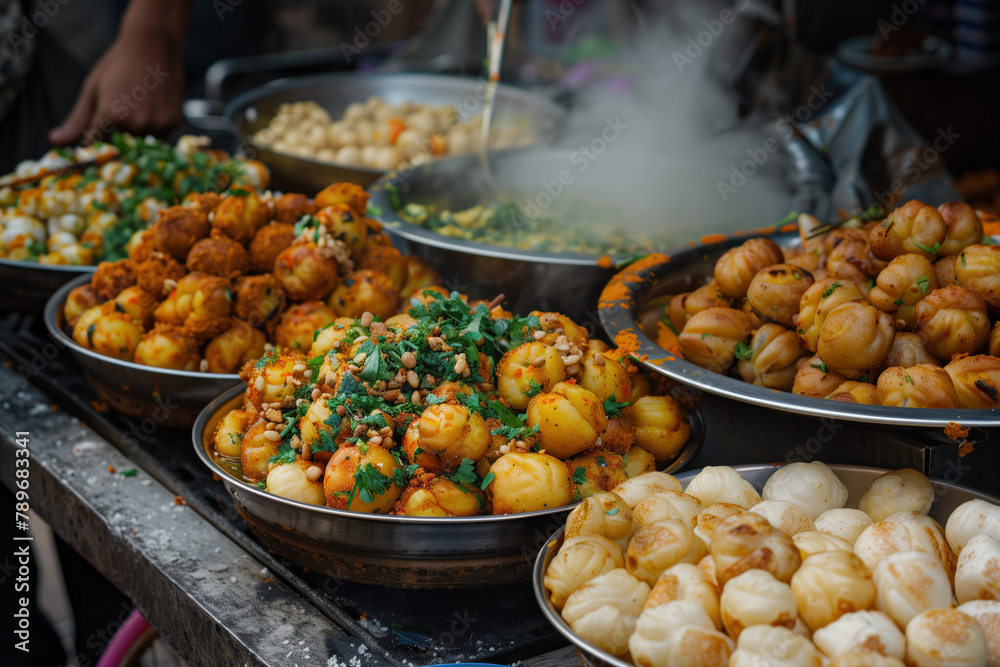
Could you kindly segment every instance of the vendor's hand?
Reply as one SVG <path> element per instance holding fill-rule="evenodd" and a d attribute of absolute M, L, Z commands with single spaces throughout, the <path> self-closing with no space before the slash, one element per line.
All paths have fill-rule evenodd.
<path fill-rule="evenodd" d="M 49 139 L 54 145 L 75 143 L 82 137 L 89 141 L 106 140 L 114 129 L 138 133 L 160 133 L 180 123 L 184 87 L 183 64 L 183 45 L 164 32 L 123 30 L 88 75 L 73 109 L 63 123 L 50 132 Z"/>

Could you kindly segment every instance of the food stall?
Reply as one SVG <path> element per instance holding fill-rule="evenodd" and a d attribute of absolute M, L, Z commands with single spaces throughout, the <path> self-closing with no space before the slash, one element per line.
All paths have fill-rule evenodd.
<path fill-rule="evenodd" d="M 95 640 L 105 665 L 134 664 L 156 636 L 187 664 L 320 665 L 749 665 L 765 660 L 808 665 L 993 664 L 1000 652 L 1000 580 L 987 563 L 1000 553 L 1000 453 L 1000 225 L 986 184 L 954 179 L 941 158 L 970 130 L 925 132 L 888 76 L 986 76 L 986 65 L 948 71 L 951 43 L 933 34 L 909 44 L 848 38 L 836 49 L 809 51 L 808 10 L 796 34 L 796 8 L 739 3 L 700 15 L 635 6 L 498 2 L 487 16 L 486 70 L 470 78 L 459 54 L 427 53 L 463 14 L 448 2 L 402 47 L 372 49 L 354 71 L 322 71 L 332 50 L 226 60 L 210 68 L 203 99 L 187 99 L 187 132 L 167 141 L 125 133 L 24 158 L 0 183 L 0 475 L 15 504 L 14 545 L 32 541 L 32 522 L 42 522 L 131 601 Z M 313 73 L 262 82 L 265 72 L 291 66 Z M 918 592 L 904 574 L 918 572 L 930 583 Z M 226 79 L 248 78 L 234 93 Z"/>

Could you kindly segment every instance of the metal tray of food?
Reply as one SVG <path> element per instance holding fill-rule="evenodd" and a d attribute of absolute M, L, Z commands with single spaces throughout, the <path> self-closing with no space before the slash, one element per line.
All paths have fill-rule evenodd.
<path fill-rule="evenodd" d="M 562 524 L 573 505 L 510 515 L 435 518 L 369 514 L 311 505 L 273 495 L 237 477 L 211 451 L 211 441 L 219 419 L 230 410 L 242 404 L 245 385 L 230 389 L 207 406 L 195 423 L 192 438 L 197 457 L 222 481 L 237 509 L 263 544 L 269 549 L 308 569 L 353 581 L 396 588 L 458 588 L 505 584 L 529 579 L 534 555 L 539 547 Z M 689 441 L 666 471 L 678 471 L 694 457 L 701 444 L 704 430 L 695 411 L 689 418 L 693 429 Z"/>
<path fill-rule="evenodd" d="M 754 237 L 767 237 L 784 247 L 792 247 L 800 243 L 798 230 L 768 228 L 745 234 L 735 234 L 723 240 L 705 243 L 667 254 L 652 255 L 617 274 L 602 294 L 598 311 L 603 328 L 611 338 L 626 330 L 634 332 L 640 344 L 635 356 L 642 358 L 645 367 L 690 387 L 728 398 L 776 410 L 815 417 L 895 426 L 945 428 L 953 422 L 965 428 L 1000 428 L 1000 411 L 993 409 L 917 409 L 843 403 L 797 395 L 762 387 L 707 370 L 676 356 L 656 344 L 638 325 L 636 316 L 642 305 L 655 298 L 690 291 L 707 283 L 713 274 L 715 262 L 724 252 Z"/>
<path fill-rule="evenodd" d="M 45 325 L 51 338 L 56 344 L 69 349 L 89 382 L 108 406 L 127 415 L 152 421 L 153 428 L 160 425 L 182 428 L 190 427 L 204 407 L 221 392 L 239 383 L 241 378 L 235 374 L 222 374 L 162 369 L 114 359 L 80 347 L 65 330 L 64 305 L 70 290 L 91 280 L 86 274 L 62 286 L 46 303 L 43 316 Z"/>
<path fill-rule="evenodd" d="M 565 534 L 562 526 L 539 553 L 534 565 L 532 579 L 536 599 L 545 616 L 555 629 L 575 646 L 583 664 L 589 667 L 631 667 L 631 663 L 606 653 L 579 637 L 563 619 L 551 602 L 543 583 L 545 572 L 561 546 Z M 943 526 L 954 509 L 965 502 L 977 499 L 1000 505 L 1000 499 L 960 485 L 932 479 L 936 499 L 928 515 Z M 832 464 L 829 466 L 846 486 L 849 494 L 846 507 L 856 507 L 861 495 L 869 488 L 876 478 L 888 471 L 881 468 Z M 759 492 L 778 467 L 769 464 L 731 466 Z M 701 470 L 691 470 L 677 475 L 677 479 L 686 489 L 687 483 Z"/>
<path fill-rule="evenodd" d="M 225 112 L 237 133 L 243 153 L 256 152 L 255 158 L 265 163 L 271 171 L 272 186 L 313 194 L 331 183 L 347 181 L 367 187 L 383 175 L 384 171 L 367 167 L 343 165 L 311 159 L 276 151 L 254 143 L 251 136 L 268 125 L 281 104 L 312 100 L 331 113 L 342 112 L 349 104 L 377 96 L 395 105 L 408 101 L 439 105 L 456 105 L 470 116 L 482 110 L 485 97 L 485 80 L 465 77 L 428 74 L 376 74 L 334 73 L 277 80 L 242 94 L 228 104 Z M 543 138 L 555 136 L 566 116 L 565 111 L 546 97 L 507 86 L 497 88 L 495 123 L 499 125 L 515 117 Z"/>

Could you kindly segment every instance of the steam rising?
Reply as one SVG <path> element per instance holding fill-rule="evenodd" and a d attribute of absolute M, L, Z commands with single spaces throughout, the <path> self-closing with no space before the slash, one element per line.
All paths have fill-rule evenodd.
<path fill-rule="evenodd" d="M 529 154 L 497 175 L 527 216 L 557 211 L 570 199 L 584 199 L 620 207 L 623 215 L 612 223 L 637 233 L 653 235 L 662 249 L 713 233 L 762 227 L 785 217 L 794 208 L 790 156 L 779 142 L 792 135 L 787 126 L 776 125 L 776 118 L 739 118 L 739 100 L 732 86 L 761 16 L 748 0 L 733 3 L 675 3 L 657 18 L 641 15 L 629 65 L 618 80 L 601 82 L 579 92 L 567 130 L 556 144 L 566 156 L 532 158 Z"/>

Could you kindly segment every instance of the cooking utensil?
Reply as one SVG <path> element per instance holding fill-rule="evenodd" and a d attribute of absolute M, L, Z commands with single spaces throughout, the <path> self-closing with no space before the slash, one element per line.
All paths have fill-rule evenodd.
<path fill-rule="evenodd" d="M 241 382 L 238 375 L 182 371 L 157 368 L 111 358 L 86 349 L 76 343 L 65 331 L 64 305 L 69 292 L 74 288 L 89 282 L 90 276 L 81 276 L 58 289 L 46 303 L 43 316 L 45 325 L 54 342 L 69 349 L 90 383 L 108 406 L 133 417 L 152 420 L 156 424 L 180 428 L 190 427 L 204 407 L 221 392 Z"/>
<path fill-rule="evenodd" d="M 552 604 L 542 581 L 552 559 L 561 547 L 564 537 L 564 526 L 546 544 L 536 559 L 532 577 L 536 598 L 544 614 L 553 627 L 576 647 L 582 662 L 588 667 L 631 667 L 631 663 L 602 651 L 577 635 Z M 929 515 L 943 526 L 953 510 L 961 504 L 970 500 L 979 499 L 995 504 L 1000 504 L 1000 499 L 960 485 L 934 480 L 936 499 Z M 875 479 L 888 470 L 877 468 L 831 464 L 830 467 L 847 487 L 849 495 L 846 507 L 856 507 L 859 499 Z M 735 469 L 760 492 L 777 467 L 770 464 L 753 465 L 734 465 Z M 701 470 L 693 470 L 676 475 L 683 487 Z"/>
<path fill-rule="evenodd" d="M 662 256 L 659 261 L 653 258 L 632 265 L 616 276 L 602 294 L 599 318 L 608 336 L 613 337 L 627 329 L 634 331 L 640 343 L 636 356 L 647 359 L 641 363 L 649 369 L 700 390 L 771 409 L 816 417 L 887 425 L 943 428 L 954 422 L 966 427 L 983 428 L 1000 427 L 1000 410 L 940 409 L 919 409 L 850 404 L 780 392 L 706 370 L 668 352 L 654 342 L 637 326 L 636 315 L 643 304 L 656 297 L 687 292 L 707 283 L 712 277 L 716 260 L 727 250 L 754 236 L 765 236 L 784 246 L 797 245 L 798 231 L 783 231 L 772 228 L 755 234 L 735 235 L 722 241 L 702 244 Z"/>
<path fill-rule="evenodd" d="M 377 74 L 335 73 L 275 81 L 238 96 L 227 105 L 226 112 L 241 142 L 240 149 L 265 163 L 271 171 L 272 185 L 276 188 L 314 194 L 331 183 L 348 181 L 367 187 L 383 175 L 383 171 L 367 167 L 335 164 L 279 152 L 255 143 L 252 138 L 257 131 L 266 127 L 283 103 L 312 100 L 336 116 L 350 104 L 377 96 L 396 106 L 407 101 L 438 105 L 454 105 L 461 119 L 465 120 L 483 109 L 487 86 L 485 80 L 454 76 L 423 74 Z M 565 112 L 545 97 L 506 86 L 499 86 L 497 93 L 497 124 L 520 122 L 540 138 L 549 138 L 555 135 L 565 118 Z"/>
<path fill-rule="evenodd" d="M 397 588 L 462 588 L 504 584 L 528 579 L 536 552 L 563 521 L 572 506 L 509 515 L 436 518 L 368 514 L 306 504 L 271 494 L 233 475 L 236 469 L 212 452 L 211 439 L 220 418 L 242 403 L 245 385 L 229 389 L 205 408 L 193 426 L 193 442 L 197 455 L 210 470 L 221 478 L 239 513 L 266 547 L 306 568 L 343 579 Z M 692 435 L 667 472 L 681 469 L 700 448 L 703 426 L 696 412 L 691 415 Z"/>

